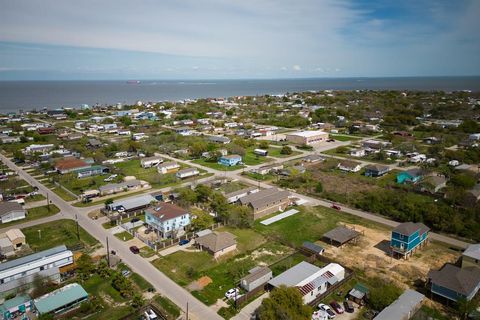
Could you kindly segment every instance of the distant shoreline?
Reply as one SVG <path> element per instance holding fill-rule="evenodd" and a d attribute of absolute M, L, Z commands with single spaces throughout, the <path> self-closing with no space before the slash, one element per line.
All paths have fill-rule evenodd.
<path fill-rule="evenodd" d="M 442 91 L 459 91 L 466 90 L 474 92 L 480 92 L 480 76 L 447 76 L 443 77 L 362 77 L 338 78 L 263 79 L 237 79 L 228 80 L 224 79 L 166 80 L 146 80 L 138 79 L 140 83 L 130 83 L 126 80 L 38 80 L 0 81 L 0 113 L 15 112 L 20 110 L 24 111 L 47 108 L 52 109 L 64 107 L 79 108 L 82 104 L 95 105 L 113 105 L 117 103 L 128 104 L 133 104 L 137 101 L 174 101 L 189 99 L 241 96 L 250 96 L 270 94 L 283 94 L 289 92 L 317 91 L 326 90 L 377 90 Z"/>

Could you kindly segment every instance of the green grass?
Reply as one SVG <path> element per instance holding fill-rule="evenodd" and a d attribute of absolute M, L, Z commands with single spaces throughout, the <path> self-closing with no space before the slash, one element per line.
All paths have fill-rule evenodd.
<path fill-rule="evenodd" d="M 123 232 L 114 234 L 116 235 L 114 236 L 123 241 L 128 241 L 132 239 L 133 239 L 133 237 L 129 232 L 125 231 Z"/>
<path fill-rule="evenodd" d="M 81 284 L 88 293 L 98 297 L 101 293 L 106 294 L 112 298 L 116 302 L 121 303 L 126 301 L 115 288 L 112 287 L 111 283 L 111 279 L 102 279 L 98 274 L 93 275 L 87 280 Z"/>
<path fill-rule="evenodd" d="M 30 196 L 26 197 L 25 200 L 26 203 L 30 202 L 34 202 L 43 200 L 47 200 L 46 199 L 42 194 L 36 194 L 38 195 Z"/>
<path fill-rule="evenodd" d="M 69 173 L 71 174 L 60 175 L 56 177 L 59 183 L 63 186 L 77 195 L 80 195 L 86 190 L 98 189 L 101 186 L 111 183 L 120 182 L 122 178 L 118 178 L 114 181 L 110 182 L 105 182 L 104 179 L 109 175 L 100 175 L 82 178 L 80 179 L 77 178 L 76 174 Z"/>
<path fill-rule="evenodd" d="M 234 166 L 225 166 L 216 162 L 209 162 L 204 159 L 198 159 L 191 161 L 194 163 L 210 168 L 221 171 L 232 171 L 237 170 L 242 168 L 243 166 L 238 165 Z"/>
<path fill-rule="evenodd" d="M 282 148 L 280 148 L 270 147 L 268 150 L 268 155 L 272 157 L 279 158 L 285 158 L 294 156 L 302 154 L 300 153 L 302 152 L 294 151 L 293 152 L 293 149 L 291 154 L 282 154 L 281 152 Z"/>
<path fill-rule="evenodd" d="M 140 289 L 140 290 L 145 291 L 150 288 L 152 287 L 150 283 L 137 273 L 132 273 L 129 277 L 132 282 L 137 285 Z"/>
<path fill-rule="evenodd" d="M 140 248 L 140 256 L 144 257 L 145 258 L 149 258 L 155 255 L 157 253 L 154 250 L 147 246 L 143 246 L 145 247 Z"/>
<path fill-rule="evenodd" d="M 272 160 L 264 156 L 261 156 L 254 153 L 254 149 L 256 148 L 248 148 L 246 151 L 245 155 L 242 158 L 243 163 L 247 165 L 256 165 L 268 162 Z"/>
<path fill-rule="evenodd" d="M 78 207 L 87 207 L 105 203 L 106 199 L 110 199 L 114 200 L 122 198 L 124 198 L 141 194 L 145 193 L 145 190 L 141 190 L 141 191 L 124 194 L 121 194 L 119 195 L 106 198 L 100 201 L 94 201 L 85 203 L 83 202 L 77 202 L 73 203 L 73 206 Z"/>
<path fill-rule="evenodd" d="M 155 297 L 154 297 L 153 301 L 157 304 L 174 319 L 178 318 L 180 315 L 181 311 L 179 307 L 178 307 L 171 301 L 167 298 L 159 295 Z"/>
<path fill-rule="evenodd" d="M 54 215 L 56 214 L 60 211 L 59 208 L 52 204 L 51 204 L 49 209 L 48 210 L 48 206 L 42 206 L 29 209 L 26 210 L 27 214 L 25 219 L 13 221 L 8 223 L 0 224 L 0 228 L 4 228 L 27 222 Z"/>
<path fill-rule="evenodd" d="M 361 139 L 362 138 L 347 135 L 337 134 L 330 134 L 329 137 L 338 141 L 343 141 L 341 142 L 350 141 L 356 141 Z"/>
<path fill-rule="evenodd" d="M 268 181 L 273 179 L 276 177 L 272 174 L 269 174 L 263 175 L 256 173 L 248 172 L 246 172 L 242 174 L 250 178 L 259 181 L 257 180 L 264 181 Z"/>
<path fill-rule="evenodd" d="M 72 195 L 61 188 L 59 187 L 57 187 L 51 190 L 54 192 L 60 197 L 64 200 L 70 202 L 68 201 L 73 201 L 77 199 L 77 198 Z"/>
<path fill-rule="evenodd" d="M 80 240 L 77 239 L 76 225 L 75 221 L 71 220 L 63 219 L 22 229 L 22 232 L 26 235 L 26 240 L 32 250 L 37 251 L 45 250 L 63 244 L 69 247 L 81 244 L 88 247 L 96 245 L 99 242 L 83 229 L 84 228 L 79 227 Z"/>

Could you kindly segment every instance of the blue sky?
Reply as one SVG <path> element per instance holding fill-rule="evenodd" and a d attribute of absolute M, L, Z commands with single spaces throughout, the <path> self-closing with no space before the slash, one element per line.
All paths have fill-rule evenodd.
<path fill-rule="evenodd" d="M 74 0 L 0 0 L 0 80 L 103 79 L 186 79 L 332 77 L 480 75 L 480 0 L 405 0 L 401 1 L 345 0 L 155 0 Z"/>

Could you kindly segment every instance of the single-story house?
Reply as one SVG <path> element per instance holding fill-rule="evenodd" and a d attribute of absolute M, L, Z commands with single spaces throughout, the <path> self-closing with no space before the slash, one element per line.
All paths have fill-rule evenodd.
<path fill-rule="evenodd" d="M 109 168 L 101 165 L 94 165 L 88 168 L 84 168 L 76 170 L 74 170 L 77 175 L 78 178 L 81 178 L 105 174 L 109 172 Z"/>
<path fill-rule="evenodd" d="M 173 173 L 177 172 L 180 168 L 180 165 L 177 163 L 173 161 L 168 161 L 170 162 L 165 162 L 158 165 L 157 168 L 158 173 L 163 174 Z"/>
<path fill-rule="evenodd" d="M 352 172 L 357 172 L 361 170 L 361 163 L 355 162 L 353 161 L 343 160 L 338 163 L 337 168 L 343 171 Z"/>
<path fill-rule="evenodd" d="M 268 282 L 271 287 L 277 288 L 283 285 L 297 288 L 302 296 L 303 302 L 307 304 L 314 302 L 317 297 L 326 293 L 330 287 L 341 281 L 345 278 L 345 269 L 340 265 L 335 263 L 331 263 L 322 268 L 316 266 L 307 262 L 303 261 L 282 273 Z"/>
<path fill-rule="evenodd" d="M 100 140 L 92 138 L 93 139 L 89 139 L 87 143 L 87 147 L 96 148 L 98 148 L 102 146 L 102 142 Z"/>
<path fill-rule="evenodd" d="M 19 203 L 15 202 L 0 202 L 0 222 L 3 223 L 7 223 L 13 221 L 24 219 L 26 218 L 26 212 L 25 210 Z"/>
<path fill-rule="evenodd" d="M 227 144 L 231 142 L 230 138 L 223 136 L 209 136 L 207 139 L 208 141 L 221 144 Z"/>
<path fill-rule="evenodd" d="M 304 157 L 303 160 L 304 162 L 313 163 L 320 162 L 325 160 L 325 158 L 319 155 L 315 154 L 311 154 L 309 155 Z"/>
<path fill-rule="evenodd" d="M 370 177 L 378 177 L 382 176 L 390 171 L 390 168 L 387 166 L 375 164 L 372 164 L 365 166 L 365 176 Z"/>
<path fill-rule="evenodd" d="M 421 169 L 415 168 L 416 169 L 412 169 L 405 171 L 399 173 L 396 178 L 397 183 L 401 184 L 406 183 L 416 183 L 422 179 L 423 175 L 423 173 Z"/>
<path fill-rule="evenodd" d="M 443 176 L 428 176 L 419 183 L 418 186 L 419 187 L 421 191 L 428 192 L 433 194 L 439 192 L 442 188 L 446 187 L 447 179 Z"/>
<path fill-rule="evenodd" d="M 480 269 L 480 244 L 470 244 L 465 250 L 462 255 L 462 268 L 471 267 L 476 267 Z"/>
<path fill-rule="evenodd" d="M 241 198 L 253 193 L 260 191 L 258 187 L 252 186 L 246 188 L 229 193 L 224 195 L 227 200 L 228 203 L 232 203 L 236 202 Z"/>
<path fill-rule="evenodd" d="M 268 281 L 272 279 L 273 276 L 270 268 L 264 266 L 262 267 L 258 266 L 249 270 L 249 274 L 244 277 L 240 280 L 240 286 L 245 290 L 249 292 L 253 290 L 263 286 L 268 283 Z"/>
<path fill-rule="evenodd" d="M 290 193 L 287 191 L 281 191 L 276 188 L 269 188 L 248 195 L 239 199 L 241 205 L 249 206 L 253 211 L 254 219 L 258 219 L 264 216 L 278 211 L 282 211 L 286 209 L 291 203 L 289 197 Z"/>
<path fill-rule="evenodd" d="M 237 244 L 236 239 L 235 241 L 236 236 L 228 232 L 211 232 L 211 233 L 201 236 L 195 239 L 195 243 L 201 250 L 205 250 L 212 254 L 215 259 L 229 252 L 236 250 Z"/>
<path fill-rule="evenodd" d="M 339 226 L 329 231 L 323 235 L 323 238 L 325 242 L 339 246 L 341 246 L 351 241 L 356 241 L 356 240 L 361 234 L 361 233 L 353 229 L 347 227 L 341 226 Z"/>
<path fill-rule="evenodd" d="M 131 212 L 141 210 L 147 208 L 152 202 L 156 202 L 155 198 L 147 194 L 145 195 L 136 196 L 125 199 L 115 200 L 110 204 L 106 205 L 107 209 L 111 211 L 117 211 L 119 210 L 127 212 Z"/>
<path fill-rule="evenodd" d="M 187 169 L 183 169 L 176 172 L 176 177 L 180 179 L 183 179 L 199 175 L 200 173 L 200 171 L 196 168 L 185 168 Z"/>
<path fill-rule="evenodd" d="M 100 195 L 107 195 L 116 193 L 121 192 L 135 190 L 149 187 L 149 184 L 147 182 L 135 179 L 127 181 L 126 181 L 119 183 L 114 183 L 101 186 L 99 188 Z"/>
<path fill-rule="evenodd" d="M 453 301 L 457 301 L 460 299 L 472 300 L 480 289 L 480 270 L 475 267 L 471 267 L 461 268 L 451 264 L 446 264 L 439 270 L 433 270 L 428 273 L 428 284 L 432 293 Z"/>
<path fill-rule="evenodd" d="M 61 159 L 55 162 L 55 170 L 61 174 L 64 174 L 75 171 L 77 170 L 90 168 L 91 165 L 85 162 L 84 160 L 78 159 L 74 157 L 66 157 L 68 158 Z"/>
<path fill-rule="evenodd" d="M 140 160 L 142 168 L 149 168 L 155 166 L 157 166 L 163 162 L 163 160 L 161 157 L 156 156 L 152 157 L 147 157 Z"/>
<path fill-rule="evenodd" d="M 227 155 L 219 158 L 218 163 L 223 165 L 226 166 L 232 166 L 239 165 L 242 161 L 242 157 L 239 155 Z"/>
<path fill-rule="evenodd" d="M 42 296 L 38 298 L 33 300 L 34 307 L 39 315 L 50 314 L 60 314 L 66 312 L 79 306 L 84 301 L 88 300 L 88 294 L 80 284 L 76 283 L 71 283 L 61 288 L 49 293 Z"/>
<path fill-rule="evenodd" d="M 405 319 L 406 320 L 411 319 L 415 313 L 419 310 L 422 305 L 425 296 L 422 294 L 408 288 L 400 297 L 387 307 L 380 312 L 374 319 L 375 320 Z"/>
<path fill-rule="evenodd" d="M 353 149 L 349 151 L 350 156 L 357 157 L 364 157 L 366 154 L 366 150 L 364 149 Z"/>

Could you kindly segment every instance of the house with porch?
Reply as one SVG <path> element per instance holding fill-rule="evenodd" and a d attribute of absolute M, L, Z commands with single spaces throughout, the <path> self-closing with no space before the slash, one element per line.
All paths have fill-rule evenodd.
<path fill-rule="evenodd" d="M 233 166 L 241 164 L 242 160 L 242 157 L 239 155 L 227 155 L 219 158 L 218 163 L 223 165 L 226 166 Z"/>
<path fill-rule="evenodd" d="M 159 237 L 166 238 L 176 238 L 184 234 L 187 226 L 190 225 L 191 220 L 190 213 L 186 210 L 173 204 L 164 202 L 160 202 L 153 206 L 150 207 L 145 210 L 145 221 L 149 226 Z"/>
<path fill-rule="evenodd" d="M 414 253 L 418 248 L 422 248 L 428 241 L 429 233 L 430 229 L 422 223 L 405 222 L 397 226 L 392 232 L 390 245 L 392 252 L 392 254 L 396 254 L 406 259 Z"/>

